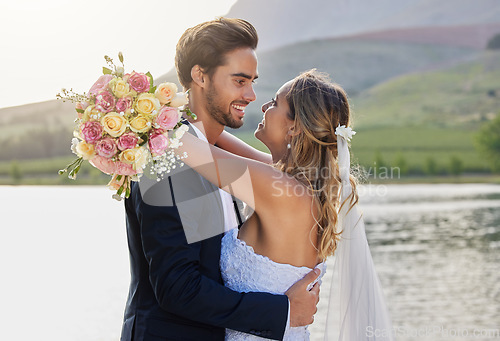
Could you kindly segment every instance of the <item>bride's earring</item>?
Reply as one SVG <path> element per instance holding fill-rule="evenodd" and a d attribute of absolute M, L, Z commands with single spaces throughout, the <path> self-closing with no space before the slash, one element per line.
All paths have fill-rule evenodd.
<path fill-rule="evenodd" d="M 292 126 L 288 132 L 288 134 L 290 138 L 290 140 L 292 139 L 293 133 L 294 128 Z M 291 149 L 291 142 L 290 144 L 291 140 L 290 142 L 287 143 L 287 149 Z"/>

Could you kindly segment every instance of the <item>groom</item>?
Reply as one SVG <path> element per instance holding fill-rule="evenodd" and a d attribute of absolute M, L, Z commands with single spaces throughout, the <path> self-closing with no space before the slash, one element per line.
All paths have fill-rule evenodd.
<path fill-rule="evenodd" d="M 311 272 L 282 295 L 256 292 L 238 293 L 224 287 L 219 268 L 222 232 L 235 226 L 241 219 L 230 196 L 217 188 L 185 165 L 182 171 L 169 173 L 164 180 L 157 182 L 142 176 L 140 184 L 133 183 L 130 198 L 125 201 L 131 268 L 131 283 L 124 319 L 121 340 L 190 340 L 197 341 L 224 340 L 225 327 L 271 339 L 282 340 L 286 325 L 299 326 L 312 323 L 319 294 L 319 286 L 315 285 L 311 291 L 306 290 L 307 285 L 316 279 L 319 273 Z M 190 124 L 190 132 L 214 144 L 226 125 L 237 129 L 243 124 L 244 108 L 255 99 L 252 82 L 257 78 L 257 62 L 255 51 L 258 39 L 254 27 L 245 20 L 221 18 L 188 29 L 177 44 L 176 67 L 180 81 L 185 89 L 190 89 L 189 107 L 203 124 L 203 132 Z M 197 240 L 193 234 L 188 231 L 199 231 Z"/>

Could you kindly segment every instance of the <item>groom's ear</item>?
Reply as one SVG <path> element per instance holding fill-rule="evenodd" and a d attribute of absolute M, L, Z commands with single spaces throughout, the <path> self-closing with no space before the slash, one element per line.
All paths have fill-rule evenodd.
<path fill-rule="evenodd" d="M 202 68 L 198 65 L 194 65 L 191 70 L 191 77 L 194 83 L 203 88 L 205 85 L 205 78 L 206 76 Z"/>

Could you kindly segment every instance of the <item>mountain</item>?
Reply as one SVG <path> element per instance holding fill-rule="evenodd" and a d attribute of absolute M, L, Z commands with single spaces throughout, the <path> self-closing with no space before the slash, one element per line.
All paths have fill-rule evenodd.
<path fill-rule="evenodd" d="M 484 24 L 500 23 L 500 3 L 496 0 L 364 0 L 238 0 L 225 16 L 242 18 L 251 22 L 258 30 L 260 39 L 259 50 L 263 51 L 303 41 L 345 36 L 376 31 L 411 28 L 486 25 Z"/>
<path fill-rule="evenodd" d="M 370 40 L 390 42 L 401 42 L 423 44 L 435 44 L 452 46 L 469 47 L 479 49 L 484 49 L 491 38 L 497 34 L 500 34 L 500 23 L 493 24 L 486 24 L 462 26 L 434 27 L 436 26 L 428 27 L 401 29 L 393 29 L 363 33 L 345 37 L 337 38 L 338 39 L 355 39 Z"/>

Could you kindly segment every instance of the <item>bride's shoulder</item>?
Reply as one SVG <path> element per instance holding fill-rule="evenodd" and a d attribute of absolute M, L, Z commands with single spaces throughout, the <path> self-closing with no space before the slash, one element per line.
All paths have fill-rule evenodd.
<path fill-rule="evenodd" d="M 316 215 L 320 206 L 318 201 L 311 187 L 299 180 L 287 174 L 286 178 L 284 180 L 277 189 L 282 195 L 280 197 L 284 202 L 283 208 L 289 211 L 295 212 L 295 214 L 299 212 L 308 212 Z M 275 184 L 278 187 L 278 184 Z"/>

